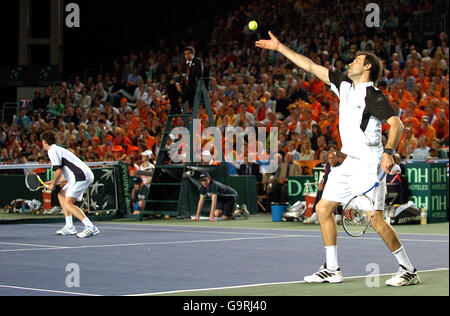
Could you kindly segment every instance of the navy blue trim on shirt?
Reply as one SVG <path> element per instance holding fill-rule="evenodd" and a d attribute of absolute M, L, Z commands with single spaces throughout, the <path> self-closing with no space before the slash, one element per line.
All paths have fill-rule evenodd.
<path fill-rule="evenodd" d="M 365 131 L 368 125 L 370 118 L 373 116 L 383 124 L 387 122 L 391 117 L 398 116 L 396 112 L 386 96 L 380 90 L 376 90 L 373 86 L 367 88 L 367 92 L 365 102 L 366 102 L 366 106 L 363 114 L 361 126 L 361 130 Z"/>
<path fill-rule="evenodd" d="M 72 171 L 75 176 L 76 183 L 77 182 L 81 182 L 86 181 L 86 177 L 82 169 L 81 169 L 66 159 L 64 158 L 62 158 L 62 160 L 63 166 L 67 167 Z"/>

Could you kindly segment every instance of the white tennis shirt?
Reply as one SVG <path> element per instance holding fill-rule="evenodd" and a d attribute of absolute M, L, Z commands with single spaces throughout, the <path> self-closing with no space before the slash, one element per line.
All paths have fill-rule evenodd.
<path fill-rule="evenodd" d="M 95 179 L 92 170 L 82 161 L 75 155 L 72 152 L 57 145 L 52 145 L 48 151 L 48 155 L 52 165 L 53 171 L 60 169 L 62 169 L 63 175 L 67 181 L 80 182 L 92 179 Z"/>
<path fill-rule="evenodd" d="M 332 91 L 340 98 L 339 115 L 339 129 L 343 147 L 341 150 L 346 155 L 363 160 L 380 164 L 383 152 L 382 137 L 382 125 L 393 116 L 397 116 L 396 112 L 385 95 L 374 86 L 373 82 L 359 84 L 355 87 L 352 80 L 348 77 L 339 73 L 330 70 L 329 75 Z"/>

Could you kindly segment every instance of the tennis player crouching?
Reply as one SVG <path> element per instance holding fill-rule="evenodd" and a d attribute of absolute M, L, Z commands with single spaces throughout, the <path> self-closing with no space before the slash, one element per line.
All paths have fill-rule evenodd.
<path fill-rule="evenodd" d="M 400 119 L 385 95 L 374 86 L 381 76 L 384 67 L 378 57 L 368 52 L 360 52 L 351 64 L 347 76 L 330 70 L 313 62 L 308 58 L 294 52 L 281 43 L 273 34 L 269 32 L 270 40 L 261 40 L 255 43 L 257 47 L 274 50 L 282 54 L 304 70 L 311 73 L 330 86 L 332 90 L 340 99 L 339 114 L 339 126 L 342 143 L 342 152 L 348 156 L 341 166 L 333 169 L 329 175 L 328 182 L 320 202 L 317 206 L 317 213 L 320 224 L 326 251 L 326 264 L 315 274 L 305 277 L 305 282 L 312 283 L 340 283 L 344 280 L 338 263 L 337 248 L 337 227 L 333 213 L 337 206 L 348 203 L 352 198 L 371 187 L 383 169 L 389 173 L 394 165 L 393 154 L 399 143 L 404 127 Z M 394 255 L 399 263 L 399 271 L 385 283 L 389 286 L 401 286 L 418 284 L 420 280 L 416 270 L 412 265 L 395 231 L 384 219 L 384 204 L 386 192 L 386 185 L 385 180 L 378 190 L 377 196 L 374 201 L 376 212 L 372 225 Z M 382 145 L 382 125 L 385 121 L 391 126 L 385 150 Z"/>
<path fill-rule="evenodd" d="M 70 151 L 61 147 L 56 144 L 56 134 L 52 131 L 47 131 L 41 136 L 43 147 L 47 152 L 53 168 L 55 172 L 53 180 L 46 183 L 49 189 L 53 190 L 54 186 L 59 183 L 63 178 L 67 180 L 67 184 L 63 187 L 58 196 L 65 218 L 66 224 L 61 230 L 57 231 L 58 235 L 66 236 L 75 235 L 79 238 L 86 238 L 98 235 L 100 232 L 83 212 L 75 203 L 82 202 L 83 194 L 94 181 L 94 176 L 90 168 Z M 74 216 L 84 224 L 85 228 L 82 232 L 78 234 L 73 224 L 72 214 Z"/>

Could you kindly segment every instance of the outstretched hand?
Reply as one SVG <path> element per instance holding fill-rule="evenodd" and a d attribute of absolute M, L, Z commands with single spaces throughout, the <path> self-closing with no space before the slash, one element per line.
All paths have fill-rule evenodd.
<path fill-rule="evenodd" d="M 280 41 L 269 31 L 270 40 L 260 40 L 255 43 L 256 47 L 272 50 L 278 50 L 280 46 Z"/>

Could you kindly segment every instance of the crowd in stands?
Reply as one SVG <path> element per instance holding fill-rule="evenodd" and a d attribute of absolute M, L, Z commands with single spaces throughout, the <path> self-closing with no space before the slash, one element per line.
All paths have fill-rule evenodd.
<path fill-rule="evenodd" d="M 131 171 L 154 164 L 159 151 L 163 132 L 172 102 L 167 95 L 167 89 L 172 80 L 179 77 L 184 58 L 183 49 L 186 44 L 193 44 L 204 63 L 210 98 L 216 126 L 267 127 L 279 127 L 279 153 L 297 161 L 326 161 L 327 151 L 340 149 L 338 99 L 324 83 L 300 69 L 276 52 L 260 50 L 254 46 L 255 40 L 266 36 L 269 29 L 284 43 L 297 52 L 330 69 L 344 73 L 357 52 L 362 50 L 373 52 L 383 60 L 385 72 L 378 86 L 388 97 L 400 116 L 406 128 L 398 151 L 403 159 L 448 159 L 449 129 L 449 58 L 448 37 L 445 32 L 421 39 L 410 28 L 409 21 L 414 12 L 438 12 L 446 2 L 438 4 L 428 0 L 380 1 L 382 26 L 370 29 L 364 25 L 364 6 L 348 0 L 334 1 L 308 0 L 259 0 L 230 12 L 228 16 L 217 20 L 209 43 L 197 43 L 189 38 L 172 48 L 165 46 L 147 51 L 136 52 L 113 60 L 110 71 L 85 78 L 71 75 L 70 80 L 38 90 L 30 103 L 24 103 L 12 124 L 2 123 L 0 130 L 0 164 L 11 164 L 48 161 L 40 142 L 40 134 L 52 128 L 58 132 L 58 144 L 65 146 L 87 162 L 102 161 L 123 161 L 129 163 Z M 245 24 L 252 19 L 259 21 L 260 28 L 255 32 L 249 31 Z M 198 114 L 206 126 L 207 116 L 203 107 Z M 175 125 L 184 125 L 181 117 Z"/>

